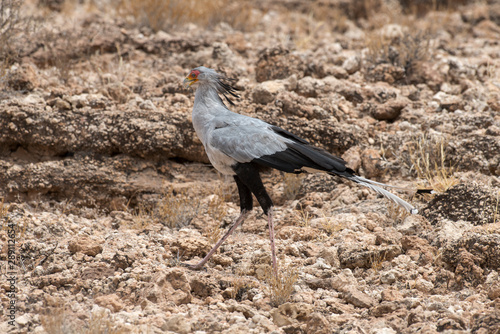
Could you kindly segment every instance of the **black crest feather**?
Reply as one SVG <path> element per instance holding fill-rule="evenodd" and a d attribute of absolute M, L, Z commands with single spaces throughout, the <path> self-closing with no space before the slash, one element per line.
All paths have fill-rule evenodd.
<path fill-rule="evenodd" d="M 219 94 L 222 94 L 228 103 L 233 106 L 235 105 L 231 98 L 232 97 L 236 98 L 240 98 L 240 94 L 239 96 L 236 92 L 241 90 L 235 87 L 234 88 L 235 79 L 228 78 L 224 69 L 218 68 L 219 75 L 217 81 L 217 89 Z M 225 106 L 224 103 L 221 98 L 221 100 Z"/>
<path fill-rule="evenodd" d="M 221 77 L 217 79 L 218 89 L 218 93 L 222 94 L 229 104 L 234 106 L 235 104 L 234 103 L 229 96 L 231 96 L 235 98 L 239 98 L 240 97 L 236 92 L 240 90 L 231 84 L 237 80 L 227 78 L 225 77 Z"/>

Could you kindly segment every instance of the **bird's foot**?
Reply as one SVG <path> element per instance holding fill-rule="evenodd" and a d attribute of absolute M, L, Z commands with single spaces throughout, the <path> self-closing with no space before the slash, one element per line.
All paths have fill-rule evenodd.
<path fill-rule="evenodd" d="M 180 263 L 181 266 L 188 268 L 192 270 L 194 270 L 198 271 L 202 270 L 206 271 L 206 267 L 205 269 L 203 265 L 199 266 L 201 265 L 193 265 L 186 263 Z"/>

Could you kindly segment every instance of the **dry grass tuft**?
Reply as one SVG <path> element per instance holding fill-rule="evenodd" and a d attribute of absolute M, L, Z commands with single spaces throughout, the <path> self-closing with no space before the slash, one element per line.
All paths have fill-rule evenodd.
<path fill-rule="evenodd" d="M 189 194 L 187 189 L 174 189 L 172 185 L 164 187 L 156 203 L 139 203 L 136 208 L 130 211 L 133 217 L 133 222 L 128 226 L 131 228 L 141 230 L 149 228 L 153 224 L 160 223 L 171 228 L 181 228 L 188 225 L 199 214 L 201 207 L 201 197 L 205 196 L 205 191 L 193 196 Z M 221 235 L 222 231 L 219 227 L 219 222 L 227 216 L 226 200 L 230 200 L 231 192 L 230 186 L 223 184 L 213 188 L 209 193 L 212 194 L 208 202 L 207 209 L 207 213 L 218 223 L 207 226 L 204 232 L 209 240 L 217 239 Z"/>
<path fill-rule="evenodd" d="M 233 279 L 231 283 L 231 287 L 232 287 L 230 295 L 231 299 L 234 299 L 238 301 L 241 301 L 244 294 L 250 289 L 258 287 L 258 284 L 250 278 L 246 277 L 245 277 L 243 273 L 237 273 L 235 278 Z"/>
<path fill-rule="evenodd" d="M 69 321 L 67 316 L 67 312 L 61 307 L 55 308 L 50 310 L 51 313 L 40 317 L 41 324 L 44 330 L 49 334 L 63 334 L 75 332 L 76 326 Z"/>
<path fill-rule="evenodd" d="M 180 253 L 179 249 L 177 249 L 176 255 L 168 260 L 167 265 L 170 267 L 178 267 L 182 265 L 182 259 L 184 255 L 184 252 Z"/>
<path fill-rule="evenodd" d="M 276 307 L 286 302 L 287 302 L 294 290 L 293 286 L 297 281 L 299 276 L 299 272 L 298 268 L 291 265 L 289 265 L 286 269 L 282 270 L 278 270 L 277 277 L 274 273 L 271 266 L 269 266 L 266 275 L 267 276 L 266 280 L 269 286 L 270 302 L 273 307 Z"/>
<path fill-rule="evenodd" d="M 6 198 L 2 197 L 0 203 L 0 219 L 1 219 L 5 216 L 6 216 L 10 208 L 10 204 L 5 204 L 5 199 Z"/>
<path fill-rule="evenodd" d="M 213 194 L 209 200 L 208 205 L 207 212 L 214 220 L 219 221 L 223 219 L 227 215 L 226 200 L 228 200 L 230 195 L 224 192 L 224 187 L 220 186 L 213 189 Z"/>
<path fill-rule="evenodd" d="M 121 325 L 114 324 L 113 318 L 109 311 L 105 310 L 98 310 L 100 311 L 95 311 L 91 313 L 90 319 L 88 323 L 88 327 L 82 333 L 88 334 L 92 334 L 103 333 L 112 334 L 129 333 L 129 331 L 124 329 Z"/>
<path fill-rule="evenodd" d="M 226 22 L 235 29 L 246 30 L 256 26 L 257 22 L 257 18 L 253 15 L 252 10 L 251 3 L 246 1 L 214 0 L 182 1 L 184 0 L 146 0 L 142 1 L 134 0 L 122 0 L 118 2 L 117 9 L 119 13 L 134 24 L 151 29 L 156 32 L 162 30 L 166 31 L 173 26 L 179 26 L 188 23 L 194 23 L 203 27 L 212 27 L 221 22 Z"/>
<path fill-rule="evenodd" d="M 295 12 L 284 11 L 282 21 L 288 22 L 288 26 L 291 30 L 291 36 L 287 36 L 287 38 L 291 38 L 297 48 L 303 50 L 309 49 L 319 37 L 322 31 L 328 30 L 328 24 L 324 21 L 318 18 L 314 4 L 312 10 L 306 15 L 301 15 Z"/>
<path fill-rule="evenodd" d="M 329 236 L 331 236 L 343 230 L 344 228 L 343 224 L 340 222 L 335 220 L 330 217 L 327 217 L 325 213 L 324 212 L 322 213 L 323 217 L 320 221 L 320 228 Z"/>
<path fill-rule="evenodd" d="M 165 188 L 156 206 L 153 210 L 155 217 L 163 224 L 171 228 L 181 228 L 188 225 L 191 221 L 198 213 L 200 205 L 200 202 L 195 199 L 189 197 L 186 190 L 174 190 L 172 186 L 170 186 Z"/>
<path fill-rule="evenodd" d="M 204 228 L 203 233 L 203 235 L 207 238 L 210 243 L 211 244 L 215 244 L 222 237 L 224 230 L 220 226 L 219 222 L 217 220 L 215 223 L 211 224 Z"/>
<path fill-rule="evenodd" d="M 410 213 L 405 209 L 399 205 L 396 204 L 391 201 L 388 204 L 387 210 L 388 212 L 387 216 L 391 221 L 395 223 L 399 223 L 403 221 L 404 219 L 410 215 Z"/>
<path fill-rule="evenodd" d="M 369 260 L 370 266 L 375 272 L 377 272 L 382 268 L 383 264 L 386 260 L 386 256 L 387 256 L 386 252 L 373 252 L 370 256 Z"/>
<path fill-rule="evenodd" d="M 500 223 L 500 192 L 499 190 L 496 194 L 496 201 L 493 218 L 493 224 Z"/>
<path fill-rule="evenodd" d="M 409 155 L 411 163 L 409 168 L 416 172 L 418 177 L 426 180 L 432 189 L 439 193 L 444 192 L 453 186 L 458 184 L 458 180 L 453 176 L 454 170 L 453 166 L 446 166 L 446 159 L 445 148 L 448 143 L 446 139 L 442 137 L 430 137 L 423 134 L 411 141 L 408 148 Z"/>
<path fill-rule="evenodd" d="M 215 223 L 210 224 L 205 227 L 203 231 L 206 238 L 212 243 L 216 243 L 222 236 L 224 230 L 220 227 L 220 223 L 227 215 L 228 210 L 227 209 L 226 202 L 230 200 L 232 195 L 232 189 L 230 184 L 226 182 L 221 178 L 219 183 L 217 186 L 213 187 L 210 193 L 212 194 L 209 199 L 207 210 L 208 215 L 215 220 Z"/>
<path fill-rule="evenodd" d="M 94 71 L 98 74 L 101 86 L 107 88 L 101 91 L 109 98 L 121 103 L 127 102 L 131 91 L 129 87 L 125 83 L 129 75 L 132 71 L 130 63 L 125 63 L 121 54 L 122 53 L 120 45 L 116 42 L 115 46 L 117 51 L 116 54 L 116 61 L 108 62 L 104 68 L 93 61 L 89 60 L 90 65 L 94 68 Z M 64 79 L 64 70 L 67 66 L 60 66 L 60 64 L 55 64 L 61 73 L 61 78 Z"/>
<path fill-rule="evenodd" d="M 290 200 L 294 200 L 297 196 L 299 193 L 303 183 L 303 181 L 305 177 L 303 174 L 298 174 L 286 173 L 284 174 L 283 183 L 283 189 L 286 199 Z"/>
<path fill-rule="evenodd" d="M 72 320 L 69 312 L 62 307 L 51 309 L 51 313 L 40 317 L 41 323 L 45 331 L 49 334 L 65 334 L 69 333 L 82 334 L 101 334 L 103 333 L 110 334 L 133 333 L 129 330 L 121 325 L 115 323 L 114 318 L 110 312 L 104 309 L 93 311 L 92 312 L 89 319 L 84 326 L 78 325 L 75 320 Z"/>
<path fill-rule="evenodd" d="M 138 230 L 142 230 L 146 229 L 154 223 L 153 214 L 153 210 L 151 206 L 146 205 L 142 203 L 139 203 L 137 209 L 132 212 L 133 219 L 133 223 L 132 223 L 127 227 Z"/>
<path fill-rule="evenodd" d="M 299 226 L 304 227 L 310 227 L 310 223 L 312 218 L 313 218 L 310 212 L 301 205 L 300 209 L 296 209 L 294 213 L 295 215 L 295 219 Z"/>
<path fill-rule="evenodd" d="M 243 277 L 241 276 L 237 276 L 232 282 L 231 284 L 233 289 L 232 290 L 231 295 L 231 299 L 235 299 L 236 300 L 241 293 L 240 291 L 245 290 L 246 288 L 246 283 Z"/>
<path fill-rule="evenodd" d="M 2 59 L 4 60 L 0 60 L 0 87 L 2 87 L 6 86 L 8 80 L 9 70 L 9 65 L 10 61 L 7 59 Z"/>

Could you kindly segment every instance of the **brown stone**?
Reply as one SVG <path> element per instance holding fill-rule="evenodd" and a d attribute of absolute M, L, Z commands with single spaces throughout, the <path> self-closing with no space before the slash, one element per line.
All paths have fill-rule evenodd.
<path fill-rule="evenodd" d="M 97 254 L 101 253 L 103 249 L 102 244 L 102 240 L 94 239 L 86 235 L 80 235 L 73 238 L 68 244 L 68 250 L 73 254 L 77 252 L 80 252 L 86 255 L 92 256 L 96 256 Z"/>

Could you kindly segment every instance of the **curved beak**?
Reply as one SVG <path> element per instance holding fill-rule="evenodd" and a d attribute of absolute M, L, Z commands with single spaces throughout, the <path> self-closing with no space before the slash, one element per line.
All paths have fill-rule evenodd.
<path fill-rule="evenodd" d="M 187 77 L 183 80 L 183 84 L 185 88 L 187 88 L 191 86 L 193 84 L 199 80 L 195 78 L 196 79 L 191 79 L 188 77 Z"/>

